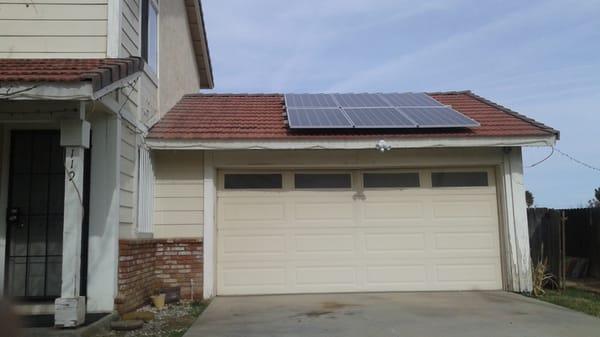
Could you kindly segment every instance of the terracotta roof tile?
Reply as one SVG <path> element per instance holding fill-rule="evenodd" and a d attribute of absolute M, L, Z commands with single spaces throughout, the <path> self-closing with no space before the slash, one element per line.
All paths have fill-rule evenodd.
<path fill-rule="evenodd" d="M 139 57 L 130 57 L 128 58 L 110 58 L 88 59 L 63 59 L 59 58 L 49 59 L 0 59 L 0 85 L 4 85 L 8 83 L 29 82 L 27 83 L 50 82 L 91 82 L 95 90 L 100 89 L 112 83 L 143 69 L 143 63 Z"/>
<path fill-rule="evenodd" d="M 467 91 L 461 92 L 431 93 L 431 97 L 478 121 L 482 125 L 478 128 L 466 129 L 435 129 L 371 130 L 367 129 L 329 130 L 291 130 L 286 126 L 284 114 L 285 109 L 283 94 L 194 94 L 185 96 L 150 130 L 149 137 L 159 139 L 200 139 L 204 140 L 213 139 L 288 139 L 379 137 L 383 136 L 392 138 L 445 137 L 495 137 L 518 136 L 545 136 L 554 134 L 558 136 L 558 131 L 544 125 Z"/>

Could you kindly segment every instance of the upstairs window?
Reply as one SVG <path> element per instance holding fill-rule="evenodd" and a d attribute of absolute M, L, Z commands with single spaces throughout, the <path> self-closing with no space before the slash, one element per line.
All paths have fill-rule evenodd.
<path fill-rule="evenodd" d="M 141 55 L 155 75 L 158 75 L 158 5 L 156 0 L 142 0 L 142 38 Z"/>

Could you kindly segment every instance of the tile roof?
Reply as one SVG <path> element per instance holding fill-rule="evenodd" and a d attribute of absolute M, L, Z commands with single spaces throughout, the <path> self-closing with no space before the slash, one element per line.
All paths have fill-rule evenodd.
<path fill-rule="evenodd" d="M 196 94 L 186 95 L 150 130 L 149 138 L 179 140 L 203 140 L 216 139 L 254 140 L 258 139 L 283 140 L 319 138 L 347 139 L 361 137 L 417 138 L 424 137 L 434 138 L 461 137 L 511 137 L 559 135 L 558 131 L 467 91 L 452 92 L 428 93 L 431 97 L 478 121 L 482 125 L 478 128 L 466 129 L 386 129 L 378 130 L 368 129 L 326 130 L 291 130 L 286 126 L 284 112 L 285 108 L 283 94 Z"/>
<path fill-rule="evenodd" d="M 5 85 L 8 83 L 17 83 L 24 82 L 28 83 L 51 82 L 91 82 L 95 91 L 143 69 L 143 63 L 141 59 L 137 57 L 128 57 L 130 58 L 70 59 L 53 58 L 51 59 L 0 59 L 0 85 Z"/>

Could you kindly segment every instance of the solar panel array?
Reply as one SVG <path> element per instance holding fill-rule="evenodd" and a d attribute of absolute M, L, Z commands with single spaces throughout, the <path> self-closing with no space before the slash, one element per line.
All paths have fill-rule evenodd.
<path fill-rule="evenodd" d="M 290 128 L 299 129 L 355 128 L 455 128 L 478 127 L 479 123 L 451 108 L 443 105 L 425 93 L 377 93 L 373 94 L 363 93 L 355 94 L 285 94 L 288 120 Z"/>

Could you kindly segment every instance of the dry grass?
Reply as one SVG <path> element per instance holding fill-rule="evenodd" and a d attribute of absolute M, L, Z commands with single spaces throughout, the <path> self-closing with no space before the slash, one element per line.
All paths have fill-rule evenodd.
<path fill-rule="evenodd" d="M 548 268 L 548 263 L 546 258 L 544 261 L 539 261 L 537 265 L 534 266 L 533 271 L 533 290 L 532 292 L 535 297 L 540 297 L 546 293 L 546 289 L 548 285 L 552 285 L 554 288 L 558 288 L 558 286 L 554 280 L 554 277 L 551 273 L 547 272 Z"/>

